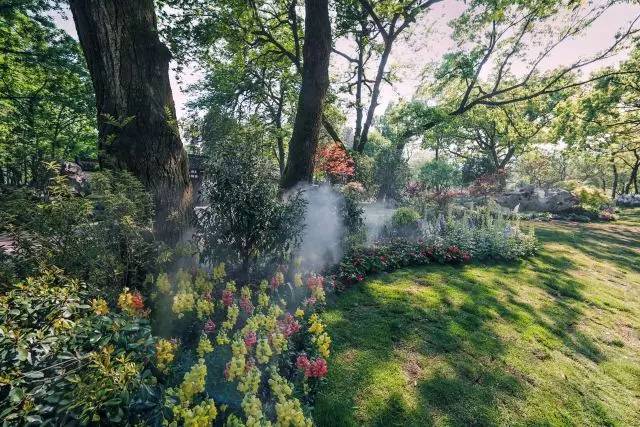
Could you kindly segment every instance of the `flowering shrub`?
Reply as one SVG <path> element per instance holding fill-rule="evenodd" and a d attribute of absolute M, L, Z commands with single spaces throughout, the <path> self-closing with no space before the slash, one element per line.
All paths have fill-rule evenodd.
<path fill-rule="evenodd" d="M 452 215 L 446 220 L 442 215 L 434 223 L 424 222 L 422 229 L 417 232 L 419 239 L 393 238 L 366 248 L 357 248 L 351 251 L 342 259 L 341 263 L 329 271 L 335 278 L 336 285 L 340 288 L 362 281 L 368 275 L 384 271 L 392 271 L 402 267 L 424 265 L 431 263 L 456 264 L 469 262 L 473 259 L 478 260 L 495 259 L 514 260 L 534 254 L 538 245 L 532 228 L 527 235 L 521 231 L 518 223 L 505 219 L 499 210 L 489 207 L 477 212 L 468 212 L 457 218 Z"/>
<path fill-rule="evenodd" d="M 337 287 L 341 288 L 362 281 L 369 275 L 385 271 L 392 271 L 402 267 L 426 265 L 434 262 L 441 263 L 463 263 L 471 261 L 471 255 L 456 246 L 445 246 L 441 243 L 434 244 L 423 241 L 412 241 L 401 239 L 397 239 L 384 243 L 375 245 L 371 247 L 356 249 L 343 258 L 340 264 L 331 271 L 335 278 Z"/>
<path fill-rule="evenodd" d="M 165 395 L 162 416 L 169 423 L 186 424 L 199 420 L 206 425 L 221 419 L 229 425 L 263 425 L 273 422 L 277 425 L 312 425 L 306 404 L 311 401 L 313 388 L 327 375 L 331 341 L 316 311 L 325 301 L 325 281 L 322 276 L 297 273 L 289 274 L 282 268 L 256 286 L 249 285 L 239 286 L 234 281 L 225 281 L 225 265 L 219 264 L 209 275 L 200 271 L 190 275 L 180 270 L 175 276 L 160 274 L 156 281 L 156 307 L 170 306 L 176 318 L 168 329 L 168 334 L 176 338 L 159 340 L 157 346 L 157 363 L 165 372 L 172 362 L 177 367 L 190 366 L 183 376 L 169 376 L 170 386 Z M 203 300 L 210 309 L 198 311 L 197 307 Z M 224 399 L 225 406 L 216 404 L 219 398 Z M 238 396 L 230 401 L 228 396 Z"/>
<path fill-rule="evenodd" d="M 88 288 L 79 281 L 66 278 L 59 269 L 49 269 L 40 275 L 13 286 L 0 299 L 0 417 L 7 425 L 42 424 L 46 422 L 52 425 L 92 424 L 132 424 L 138 419 L 140 402 L 144 399 L 140 393 L 143 386 L 149 391 L 157 388 L 148 362 L 154 359 L 156 345 L 148 320 L 140 315 L 144 313 L 144 302 L 134 294 L 128 293 L 121 297 L 125 310 L 112 312 L 104 299 L 90 299 Z"/>
<path fill-rule="evenodd" d="M 534 235 L 534 231 L 532 227 L 528 234 L 522 232 L 518 221 L 512 221 L 505 218 L 501 210 L 492 204 L 477 211 L 466 211 L 458 218 L 451 216 L 446 220 L 442 217 L 425 228 L 425 240 L 433 242 L 443 241 L 448 246 L 456 246 L 470 254 L 474 259 L 483 260 L 490 259 L 511 261 L 531 255 L 537 250 L 537 241 Z"/>

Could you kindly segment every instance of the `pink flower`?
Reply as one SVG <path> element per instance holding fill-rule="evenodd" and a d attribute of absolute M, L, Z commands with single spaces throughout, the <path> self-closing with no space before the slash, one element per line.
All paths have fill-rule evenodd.
<path fill-rule="evenodd" d="M 305 377 L 312 378 L 318 378 L 325 377 L 328 372 L 328 366 L 326 360 L 322 358 L 318 358 L 312 361 L 310 361 L 306 355 L 302 354 L 303 355 L 299 355 L 296 361 L 296 366 L 304 372 Z"/>
<path fill-rule="evenodd" d="M 309 289 L 312 289 L 321 288 L 323 285 L 324 278 L 321 276 L 309 276 L 307 280 L 307 285 Z"/>
<path fill-rule="evenodd" d="M 213 321 L 213 320 L 210 319 L 206 321 L 204 325 L 203 330 L 205 333 L 210 334 L 214 332 L 216 327 L 216 325 Z"/>
<path fill-rule="evenodd" d="M 256 344 L 257 340 L 257 336 L 255 331 L 250 331 L 245 334 L 244 340 L 245 344 L 247 347 L 251 347 Z"/>
<path fill-rule="evenodd" d="M 311 296 L 311 297 L 306 298 L 303 303 L 305 306 L 314 305 L 315 305 L 317 301 L 315 297 Z"/>
<path fill-rule="evenodd" d="M 305 354 L 302 354 L 297 357 L 296 362 L 296 366 L 300 369 L 304 371 L 309 367 L 310 363 L 309 359 L 308 358 Z"/>
<path fill-rule="evenodd" d="M 309 377 L 314 377 L 321 378 L 326 376 L 328 372 L 328 366 L 326 360 L 322 358 L 318 358 L 310 364 L 309 371 Z"/>
<path fill-rule="evenodd" d="M 234 296 L 233 292 L 229 290 L 225 289 L 222 293 L 222 301 L 225 306 L 230 306 L 233 304 Z"/>
<path fill-rule="evenodd" d="M 242 297 L 239 304 L 241 309 L 248 315 L 252 314 L 254 310 L 254 307 L 252 303 L 248 297 L 244 296 L 245 297 Z"/>
<path fill-rule="evenodd" d="M 356 276 L 356 280 L 359 281 L 360 281 L 364 280 L 364 275 L 360 274 Z"/>
<path fill-rule="evenodd" d="M 142 295 L 138 291 L 134 291 L 132 295 L 131 301 L 131 305 L 134 309 L 138 311 L 142 311 L 144 308 L 144 304 Z"/>
<path fill-rule="evenodd" d="M 285 319 L 278 321 L 278 326 L 281 331 L 287 338 L 294 334 L 300 330 L 300 325 L 298 321 L 290 314 L 292 313 L 287 313 Z"/>

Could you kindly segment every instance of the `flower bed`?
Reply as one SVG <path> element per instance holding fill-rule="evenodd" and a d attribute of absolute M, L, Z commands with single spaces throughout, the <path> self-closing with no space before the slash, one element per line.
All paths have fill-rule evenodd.
<path fill-rule="evenodd" d="M 626 194 L 628 195 L 621 195 L 617 196 L 616 201 L 615 199 L 616 205 L 624 207 L 640 207 L 640 194 L 636 194 L 632 195 L 630 194 Z"/>
<path fill-rule="evenodd" d="M 114 305 L 101 298 L 92 300 L 87 287 L 76 281 L 64 279 L 58 269 L 14 287 L 0 299 L 0 416 L 11 424 L 78 424 L 133 425 L 143 421 L 148 425 L 243 425 L 312 425 L 310 414 L 315 389 L 327 374 L 331 340 L 317 312 L 325 300 L 324 277 L 290 272 L 281 270 L 257 286 L 239 286 L 225 279 L 224 264 L 210 272 L 159 274 L 150 298 L 134 290 L 124 289 Z"/>
<path fill-rule="evenodd" d="M 379 244 L 366 248 L 355 249 L 346 256 L 342 260 L 331 272 L 336 281 L 335 286 L 340 289 L 364 280 L 366 276 L 385 271 L 392 271 L 402 267 L 426 265 L 435 262 L 443 264 L 458 264 L 469 262 L 472 258 L 470 253 L 462 250 L 456 245 L 446 246 L 428 243 L 420 241 L 416 242 L 398 239 L 387 243 Z"/>

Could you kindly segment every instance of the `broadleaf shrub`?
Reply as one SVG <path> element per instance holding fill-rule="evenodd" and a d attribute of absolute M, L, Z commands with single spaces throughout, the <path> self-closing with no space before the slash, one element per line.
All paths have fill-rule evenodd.
<path fill-rule="evenodd" d="M 110 312 L 106 300 L 91 298 L 88 286 L 75 279 L 68 279 L 59 269 L 48 269 L 36 277 L 12 286 L 0 298 L 0 418 L 11 425 L 50 423 L 54 425 L 89 424 L 133 424 L 141 413 L 141 388 L 154 389 L 156 384 L 148 362 L 153 359 L 155 339 L 151 334 L 151 327 L 142 310 Z"/>
<path fill-rule="evenodd" d="M 288 259 L 301 240 L 306 203 L 300 192 L 293 192 L 284 199 L 279 197 L 278 178 L 273 175 L 273 167 L 261 152 L 261 147 L 254 143 L 250 133 L 239 132 L 221 139 L 208 148 L 207 172 L 203 190 L 204 199 L 207 205 L 198 212 L 198 237 L 203 260 L 207 262 L 224 261 L 229 269 L 246 278 L 252 275 L 257 277 Z"/>
<path fill-rule="evenodd" d="M 5 233 L 12 241 L 14 247 L 10 257 L 4 257 L 4 275 L 13 281 L 35 274 L 42 266 L 55 266 L 63 270 L 67 275 L 92 283 L 96 288 L 116 291 L 125 286 L 137 286 L 144 282 L 146 274 L 157 262 L 158 246 L 152 237 L 152 223 L 153 211 L 151 198 L 137 179 L 124 171 L 106 171 L 93 173 L 90 178 L 90 194 L 86 197 L 79 197 L 73 190 L 64 176 L 55 174 L 43 195 L 24 189 L 11 191 L 0 205 L 0 234 Z"/>

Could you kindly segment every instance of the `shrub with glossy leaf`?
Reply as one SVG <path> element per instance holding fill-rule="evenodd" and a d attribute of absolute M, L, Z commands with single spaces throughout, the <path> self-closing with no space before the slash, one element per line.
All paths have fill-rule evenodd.
<path fill-rule="evenodd" d="M 246 278 L 251 273 L 258 276 L 257 270 L 267 269 L 287 258 L 300 241 L 302 232 L 305 203 L 300 193 L 293 192 L 284 200 L 279 197 L 278 178 L 273 175 L 274 167 L 261 151 L 262 147 L 256 143 L 258 136 L 238 126 L 237 133 L 232 133 L 207 146 L 208 160 L 206 177 L 203 192 L 207 207 L 201 210 L 198 216 L 199 235 L 203 258 L 207 261 L 224 261 L 230 269 L 238 271 Z"/>
<path fill-rule="evenodd" d="M 150 391 L 155 385 L 147 362 L 153 358 L 155 341 L 146 318 L 121 312 L 110 312 L 106 302 L 100 299 L 90 300 L 87 286 L 76 280 L 66 278 L 58 269 L 48 269 L 40 275 L 13 286 L 0 297 L 0 419 L 11 425 L 50 423 L 54 425 L 86 424 L 90 423 L 119 424 L 134 423 L 143 399 L 138 393 L 144 385 Z"/>

